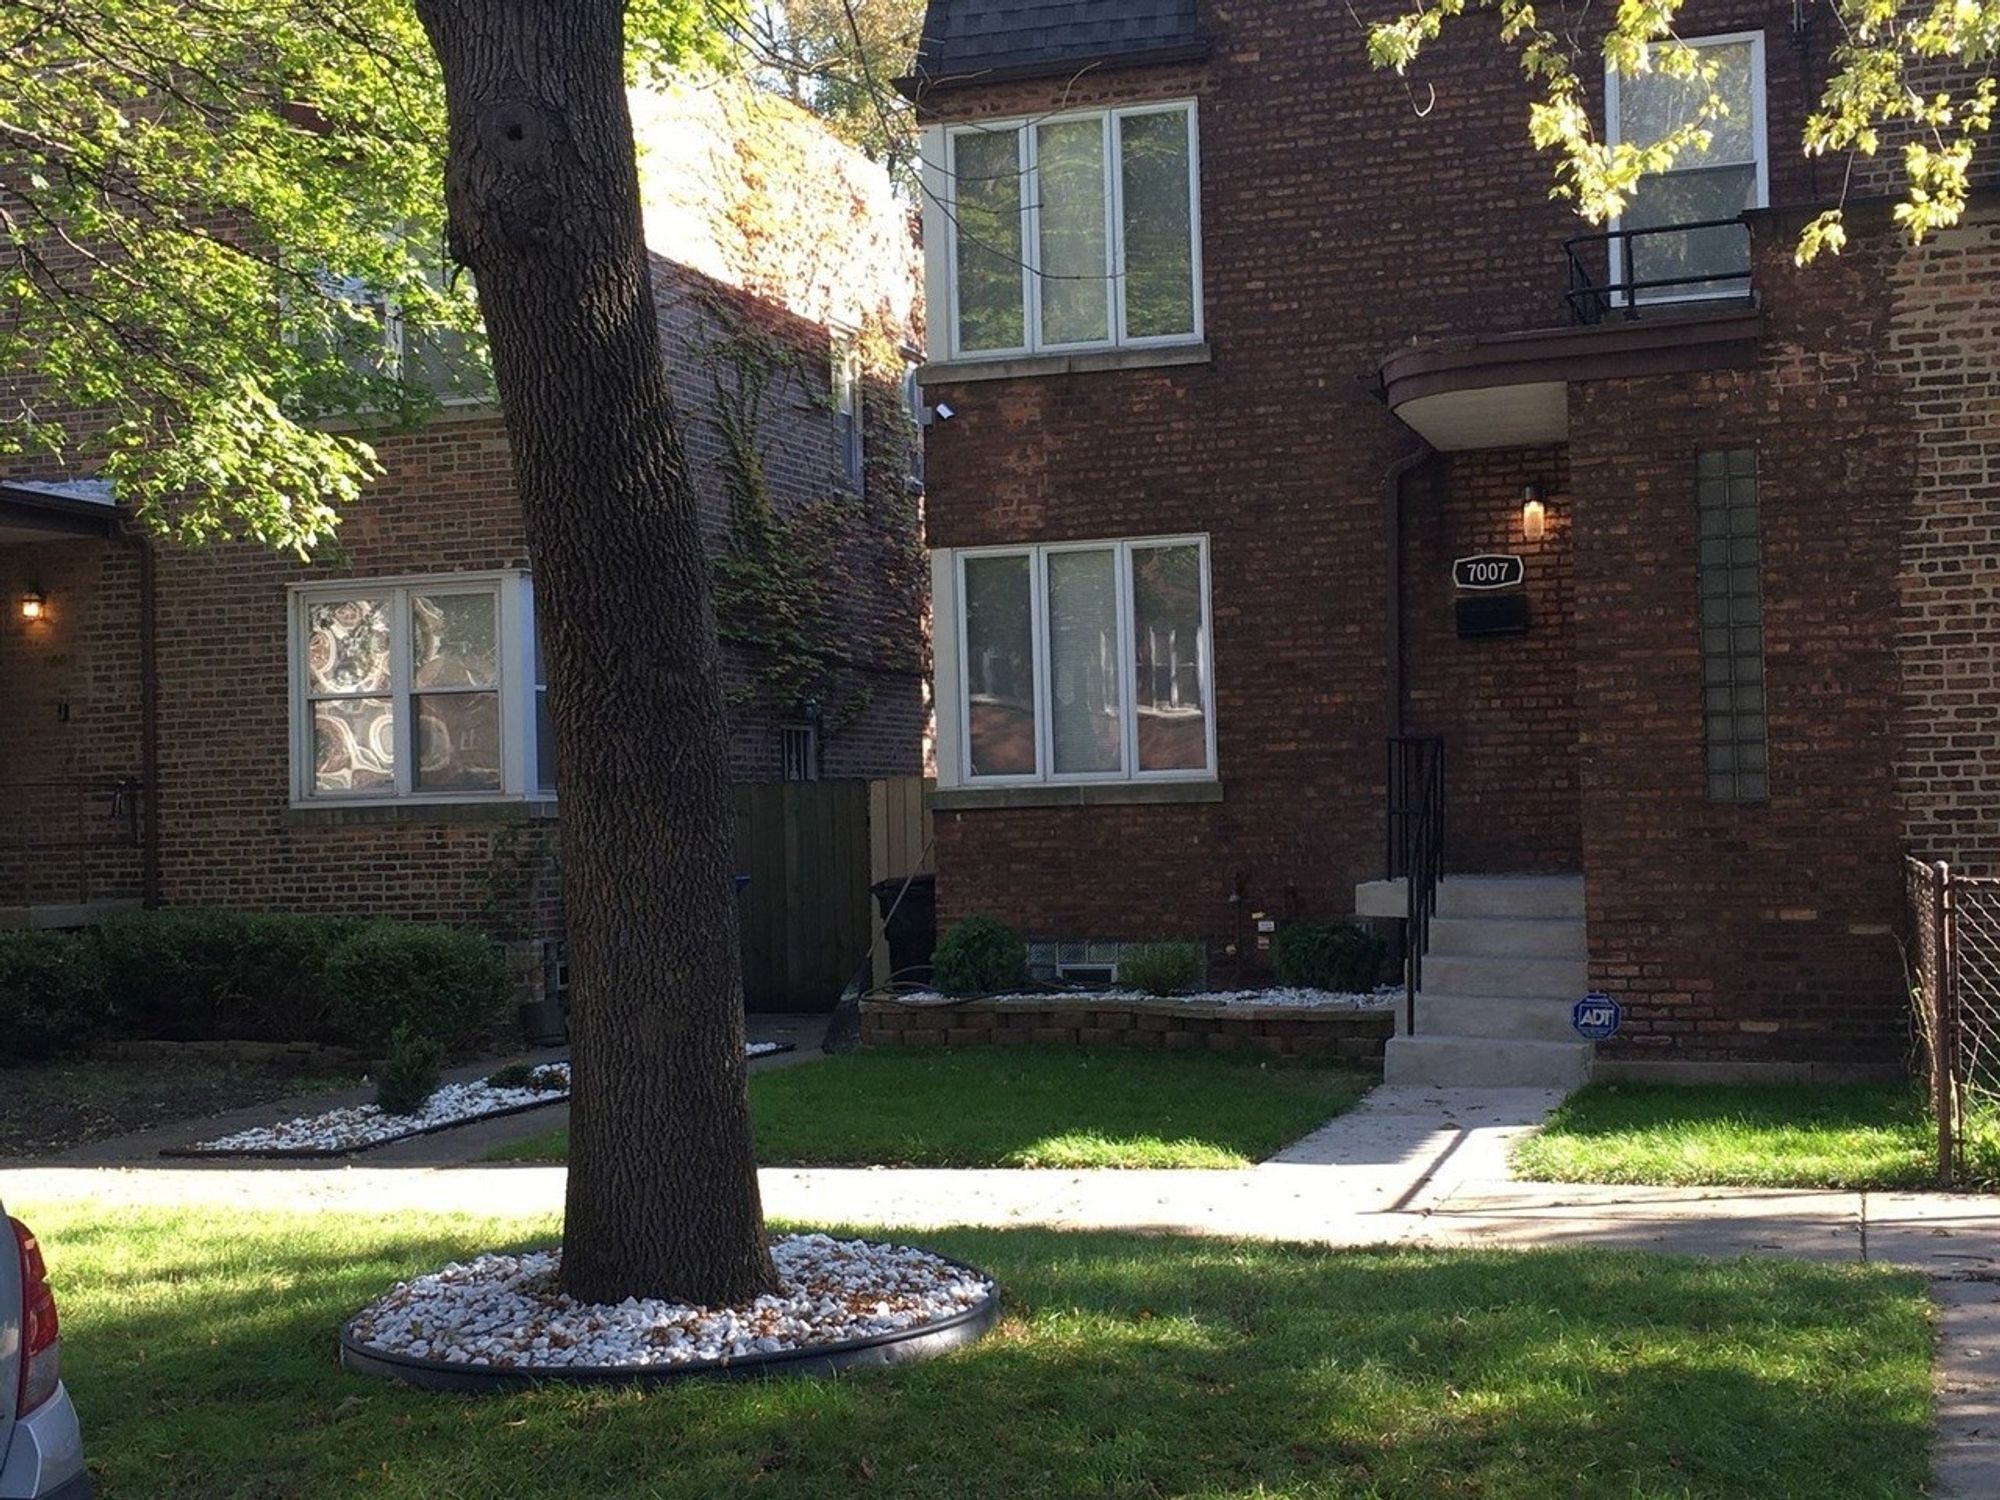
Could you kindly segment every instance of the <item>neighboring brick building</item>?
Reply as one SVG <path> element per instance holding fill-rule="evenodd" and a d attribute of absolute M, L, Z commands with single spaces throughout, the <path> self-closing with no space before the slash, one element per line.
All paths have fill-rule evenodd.
<path fill-rule="evenodd" d="M 540 974 L 541 941 L 560 936 L 550 761 L 543 754 L 528 565 L 503 422 L 492 404 L 447 404 L 423 429 L 374 439 L 383 475 L 344 517 L 336 545 L 310 566 L 245 542 L 195 552 L 128 536 L 101 486 L 16 477 L 0 483 L 0 925 L 65 924 L 140 901 L 388 915 L 476 924 L 513 940 L 523 979 Z M 635 97 L 644 163 L 662 335 L 710 540 L 718 556 L 740 542 L 731 500 L 757 489 L 827 581 L 820 664 L 776 683 L 753 591 L 722 613 L 736 772 L 741 781 L 920 776 L 929 734 L 921 500 L 904 375 L 919 329 L 916 245 L 884 174 L 787 104 L 723 86 Z M 726 431 L 756 452 L 761 480 L 731 457 Z"/>
<path fill-rule="evenodd" d="M 1620 998 L 1625 1024 L 1599 1060 L 1629 1069 L 1894 1070 L 1910 1042 L 1899 932 L 1903 852 L 2000 868 L 2000 207 L 1983 197 L 1966 226 L 1911 249 L 1895 238 L 1880 200 L 1850 203 L 1851 249 L 1804 270 L 1791 264 L 1797 228 L 1841 186 L 1842 164 L 1810 161 L 1795 146 L 1832 43 L 1827 20 L 1761 0 L 1689 0 L 1679 34 L 1714 47 L 1734 110 L 1691 171 L 1643 184 L 1621 227 L 1659 233 L 1596 239 L 1548 194 L 1549 162 L 1527 142 L 1525 83 L 1484 17 L 1449 30 L 1414 86 L 1370 69 L 1353 26 L 1275 2 L 934 0 L 910 91 L 928 125 L 929 399 L 955 414 L 929 434 L 929 514 L 937 614 L 939 915 L 993 912 L 1042 945 L 1200 938 L 1217 977 L 1267 972 L 1249 915 L 1341 917 L 1385 867 L 1385 744 L 1393 735 L 1442 737 L 1448 873 L 1581 876 L 1576 983 Z M 1628 82 L 1594 100 L 1612 132 L 1675 113 L 1657 86 Z M 1522 560 L 1518 585 L 1460 588 L 1453 561 L 1490 553 Z M 1480 1076 L 1523 1069 L 1558 1039 L 1494 1034 Z"/>

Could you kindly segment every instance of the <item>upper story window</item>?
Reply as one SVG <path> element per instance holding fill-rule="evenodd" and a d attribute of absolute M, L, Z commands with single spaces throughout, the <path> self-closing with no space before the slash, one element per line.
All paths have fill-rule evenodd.
<path fill-rule="evenodd" d="M 1751 32 L 1689 40 L 1718 71 L 1712 87 L 1727 105 L 1727 113 L 1706 122 L 1710 140 L 1706 150 L 1682 149 L 1669 171 L 1642 178 L 1613 229 L 1632 230 L 1707 224 L 1613 242 L 1612 282 L 1634 284 L 1620 300 L 1643 303 L 1744 294 L 1749 261 L 1748 233 L 1741 225 L 1719 223 L 1768 204 L 1768 154 L 1766 136 L 1763 33 Z M 1610 143 L 1651 144 L 1696 117 L 1710 84 L 1650 73 L 1621 78 L 1614 66 L 1607 73 L 1607 133 Z"/>
<path fill-rule="evenodd" d="M 947 577 L 953 601 L 939 609 L 938 659 L 956 673 L 956 688 L 940 699 L 940 726 L 958 745 L 939 751 L 953 778 L 970 784 L 1209 778 L 1215 767 L 1209 634 L 1207 543 L 1191 536 L 961 551 Z"/>
<path fill-rule="evenodd" d="M 832 334 L 830 385 L 836 443 L 839 455 L 842 485 L 851 492 L 859 495 L 864 485 L 864 431 L 862 401 L 862 373 L 859 341 L 852 332 L 836 329 Z"/>
<path fill-rule="evenodd" d="M 375 800 L 462 801 L 524 795 L 540 781 L 538 671 L 532 646 L 532 604 L 526 577 L 512 572 L 330 582 L 293 587 L 291 598 L 293 797 L 300 802 Z"/>
<path fill-rule="evenodd" d="M 355 278 L 321 270 L 316 278 L 325 297 L 337 311 L 329 321 L 334 350 L 344 365 L 356 375 L 371 381 L 393 381 L 423 389 L 445 406 L 483 405 L 494 400 L 491 375 L 466 334 L 449 328 L 412 329 L 395 299 Z"/>
<path fill-rule="evenodd" d="M 1185 101 L 946 129 L 932 144 L 941 157 L 947 247 L 941 268 L 949 288 L 933 288 L 932 306 L 948 308 L 949 356 L 962 358 L 1185 342 L 1201 338 L 1198 134 L 1195 103 Z"/>

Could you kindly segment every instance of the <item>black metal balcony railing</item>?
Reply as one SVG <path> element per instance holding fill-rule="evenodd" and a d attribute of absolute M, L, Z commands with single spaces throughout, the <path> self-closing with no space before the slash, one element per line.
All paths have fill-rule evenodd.
<path fill-rule="evenodd" d="M 1587 325 L 1599 323 L 1615 308 L 1632 317 L 1649 302 L 1670 299 L 1695 287 L 1716 295 L 1749 294 L 1749 227 L 1740 217 L 1619 229 L 1571 237 L 1563 243 L 1570 277 L 1565 297 L 1573 323 Z M 1742 253 L 1725 264 L 1676 275 L 1637 276 L 1635 242 L 1657 241 L 1665 237 L 1679 237 L 1682 247 L 1692 247 L 1698 234 L 1713 242 L 1731 231 L 1742 236 Z M 1591 247 L 1602 247 L 1606 278 L 1597 280 Z"/>

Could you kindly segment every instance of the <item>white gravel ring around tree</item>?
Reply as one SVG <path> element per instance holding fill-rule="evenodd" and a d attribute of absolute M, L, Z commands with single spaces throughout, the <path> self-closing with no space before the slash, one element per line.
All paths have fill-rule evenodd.
<path fill-rule="evenodd" d="M 373 1103 L 339 1107 L 269 1125 L 249 1128 L 162 1154 L 181 1155 L 328 1156 L 357 1151 L 463 1124 L 562 1102 L 569 1098 L 569 1062 L 559 1061 L 537 1066 L 532 1074 L 543 1086 L 495 1086 L 483 1079 L 441 1085 L 415 1114 L 391 1115 Z M 746 1057 L 754 1058 L 785 1050 L 788 1043 L 753 1042 L 746 1044 Z"/>
<path fill-rule="evenodd" d="M 616 1305 L 579 1303 L 558 1289 L 559 1250 L 487 1255 L 400 1284 L 349 1322 L 343 1341 L 365 1354 L 438 1368 L 593 1378 L 654 1371 L 662 1375 L 907 1336 L 963 1318 L 993 1303 L 997 1285 L 978 1271 L 920 1249 L 810 1234 L 775 1237 L 771 1248 L 781 1289 L 739 1307 L 711 1308 L 634 1297 Z"/>
<path fill-rule="evenodd" d="M 1389 1008 L 1403 995 L 1402 987 L 1385 987 L 1366 992 L 1351 992 L 1299 987 L 1268 988 L 1202 992 L 1161 996 L 1130 989 L 1021 991 L 979 996 L 948 996 L 936 991 L 915 991 L 893 997 L 900 1003 L 913 1006 L 946 1006 L 962 1004 L 967 1001 L 1020 1003 L 1046 1006 L 1144 1003 L 1154 1005 L 1218 1006 L 1233 1009 L 1268 1007 L 1310 1010 L 1363 1011 Z"/>

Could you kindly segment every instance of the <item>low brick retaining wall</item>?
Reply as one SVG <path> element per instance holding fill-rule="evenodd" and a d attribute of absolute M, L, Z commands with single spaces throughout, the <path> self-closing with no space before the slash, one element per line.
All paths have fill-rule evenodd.
<path fill-rule="evenodd" d="M 1392 1009 L 1347 1010 L 1120 999 L 1100 1002 L 1082 996 L 1057 999 L 972 1000 L 953 1004 L 911 1004 L 890 1000 L 865 1000 L 861 1008 L 864 1046 L 1098 1045 L 1181 1051 L 1238 1051 L 1304 1059 L 1337 1059 L 1379 1066 L 1395 1023 Z"/>

